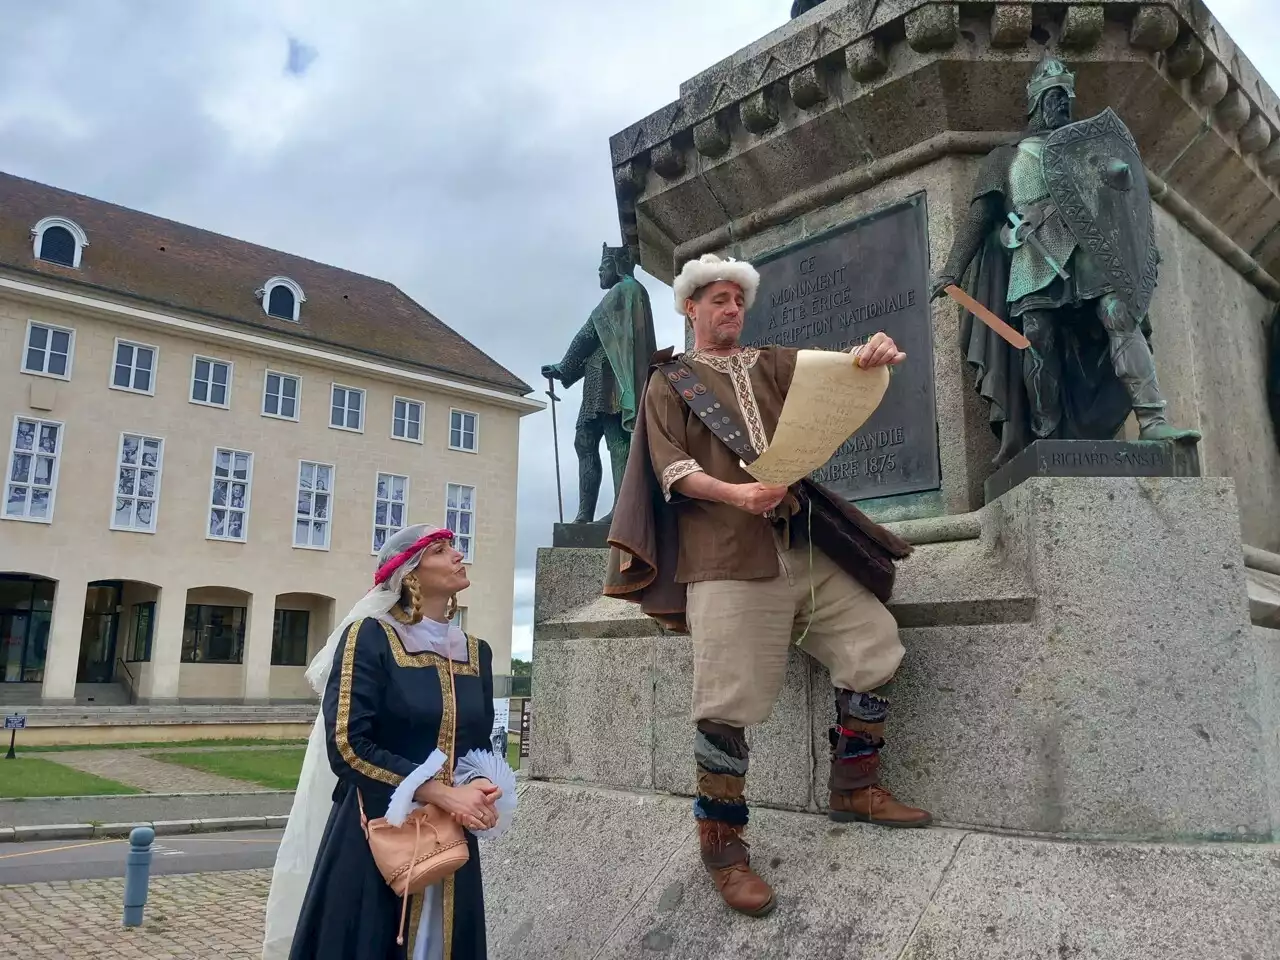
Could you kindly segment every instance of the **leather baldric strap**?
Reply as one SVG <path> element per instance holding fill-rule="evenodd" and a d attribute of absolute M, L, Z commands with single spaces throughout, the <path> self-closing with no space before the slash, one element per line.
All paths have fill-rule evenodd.
<path fill-rule="evenodd" d="M 753 447 L 742 425 L 733 414 L 699 378 L 689 365 L 678 359 L 658 364 L 658 369 L 666 378 L 683 401 L 703 422 L 711 432 L 745 463 L 752 463 L 760 454 Z"/>

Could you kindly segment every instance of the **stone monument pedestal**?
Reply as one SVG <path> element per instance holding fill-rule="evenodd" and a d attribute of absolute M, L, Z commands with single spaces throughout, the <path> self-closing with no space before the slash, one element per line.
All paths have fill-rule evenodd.
<path fill-rule="evenodd" d="M 883 757 L 885 782 L 905 800 L 928 807 L 942 823 L 1070 837 L 1148 839 L 1270 839 L 1280 824 L 1280 745 L 1276 734 L 1280 696 L 1280 632 L 1252 628 L 1233 483 L 1217 478 L 1030 477 L 972 517 L 904 523 L 899 531 L 922 544 L 902 565 L 892 604 L 908 652 L 898 676 L 885 691 L 892 702 Z M 688 637 L 664 634 L 634 606 L 600 596 L 607 552 L 551 549 L 539 553 L 534 637 L 532 777 L 687 795 L 694 793 L 693 726 L 689 718 L 693 650 Z M 819 812 L 826 808 L 827 728 L 835 714 L 826 670 L 796 651 L 772 719 L 753 730 L 748 796 L 753 805 Z"/>

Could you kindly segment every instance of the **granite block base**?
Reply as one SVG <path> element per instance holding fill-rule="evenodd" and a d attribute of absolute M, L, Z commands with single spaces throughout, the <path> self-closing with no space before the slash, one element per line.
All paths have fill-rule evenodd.
<path fill-rule="evenodd" d="M 607 538 L 611 524 L 598 522 L 590 523 L 558 523 L 553 525 L 553 548 L 608 548 Z"/>
<path fill-rule="evenodd" d="M 1036 440 L 985 480 L 985 500 L 989 503 L 1031 477 L 1199 477 L 1201 473 L 1197 443 L 1190 441 L 1150 441 Z"/>
<path fill-rule="evenodd" d="M 907 802 L 928 807 L 942 823 L 1069 837 L 1168 840 L 1265 840 L 1275 835 L 1280 815 L 1280 742 L 1258 718 L 1275 716 L 1278 664 L 1271 631 L 1252 629 L 1233 483 L 1223 478 L 1029 477 L 983 510 L 968 539 L 923 544 L 901 565 L 892 610 L 898 619 L 907 653 L 895 679 L 880 692 L 892 701 L 883 756 L 884 782 Z M 607 552 L 553 549 L 540 554 L 534 633 L 533 777 L 688 794 L 693 787 L 692 641 L 657 630 L 633 605 L 600 597 Z M 833 694 L 826 670 L 795 649 L 771 719 L 748 732 L 753 751 L 747 793 L 754 806 L 817 811 L 825 809 Z"/>

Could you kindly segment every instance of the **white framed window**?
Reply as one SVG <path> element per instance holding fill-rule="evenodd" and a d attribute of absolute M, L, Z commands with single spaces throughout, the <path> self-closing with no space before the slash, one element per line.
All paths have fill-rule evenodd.
<path fill-rule="evenodd" d="M 422 443 L 422 427 L 424 406 L 423 402 L 396 396 L 393 401 L 393 414 L 392 437 L 418 443 Z"/>
<path fill-rule="evenodd" d="M 231 362 L 197 355 L 193 359 L 193 369 L 190 401 L 197 404 L 228 408 L 232 378 L 233 366 Z"/>
<path fill-rule="evenodd" d="M 52 521 L 58 476 L 64 424 L 60 422 L 17 416 L 12 434 L 5 487 L 4 518 L 9 519 L 48 523 Z"/>
<path fill-rule="evenodd" d="M 446 493 L 446 511 L 445 526 L 455 534 L 455 546 L 464 556 L 465 562 L 472 562 L 474 557 L 475 513 L 475 487 L 468 485 L 448 483 Z"/>
<path fill-rule="evenodd" d="M 36 223 L 31 232 L 33 239 L 33 254 L 36 259 L 72 268 L 79 268 L 84 247 L 89 244 L 85 231 L 75 222 L 63 217 L 51 216 L 42 219 Z"/>
<path fill-rule="evenodd" d="M 389 537 L 407 524 L 407 494 L 410 480 L 407 476 L 384 473 L 378 473 L 376 478 L 373 526 L 372 553 L 376 555 L 381 549 Z"/>
<path fill-rule="evenodd" d="M 301 304 L 306 298 L 300 285 L 288 277 L 276 276 L 269 279 L 257 293 L 265 313 L 269 316 L 292 322 L 299 322 Z"/>
<path fill-rule="evenodd" d="M 459 606 L 450 621 L 452 624 L 465 633 L 467 629 L 467 606 Z"/>
<path fill-rule="evenodd" d="M 357 432 L 363 432 L 364 407 L 365 393 L 362 389 L 347 387 L 334 383 L 331 392 L 331 411 L 330 424 L 332 428 Z"/>
<path fill-rule="evenodd" d="M 156 529 L 163 458 L 163 439 L 136 434 L 122 433 L 118 451 L 116 483 L 110 528 L 114 530 L 154 533 Z"/>
<path fill-rule="evenodd" d="M 113 389 L 139 393 L 150 396 L 154 396 L 157 348 L 153 346 L 124 340 L 117 338 L 115 342 L 111 380 L 109 386 Z"/>
<path fill-rule="evenodd" d="M 294 547 L 321 550 L 328 550 L 330 546 L 330 535 L 334 468 L 332 464 L 301 460 L 299 467 L 294 539 Z"/>
<path fill-rule="evenodd" d="M 453 450 L 475 453 L 478 449 L 478 437 L 477 433 L 478 417 L 476 413 L 451 408 L 450 415 L 449 448 Z"/>
<path fill-rule="evenodd" d="M 66 380 L 70 380 L 74 347 L 74 329 L 28 321 L 21 371 L 26 373 Z"/>
<path fill-rule="evenodd" d="M 300 392 L 300 378 L 268 369 L 265 374 L 262 416 L 295 421 L 299 420 Z"/>
<path fill-rule="evenodd" d="M 219 447 L 215 448 L 211 487 L 210 512 L 207 533 L 207 539 L 246 542 L 252 478 L 253 453 Z"/>

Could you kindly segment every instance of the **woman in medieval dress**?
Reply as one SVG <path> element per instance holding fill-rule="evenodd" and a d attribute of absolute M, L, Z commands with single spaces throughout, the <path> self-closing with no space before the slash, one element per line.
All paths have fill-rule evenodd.
<path fill-rule="evenodd" d="M 458 593 L 470 584 L 450 531 L 417 526 L 396 532 L 380 550 L 374 588 L 353 608 L 308 669 L 308 678 L 324 698 L 310 741 L 289 821 L 278 855 L 268 902 L 263 960 L 484 960 L 487 956 L 483 896 L 477 838 L 494 838 L 506 830 L 515 805 L 515 779 L 505 759 L 493 756 L 490 736 L 494 717 L 491 649 L 449 623 Z M 402 904 L 378 870 L 361 825 L 360 802 L 367 817 L 401 822 L 416 805 L 433 802 L 465 829 L 470 857 L 458 872 Z M 456 704 L 456 741 L 449 743 L 449 705 Z M 453 763 L 452 786 L 437 776 L 446 763 Z"/>

